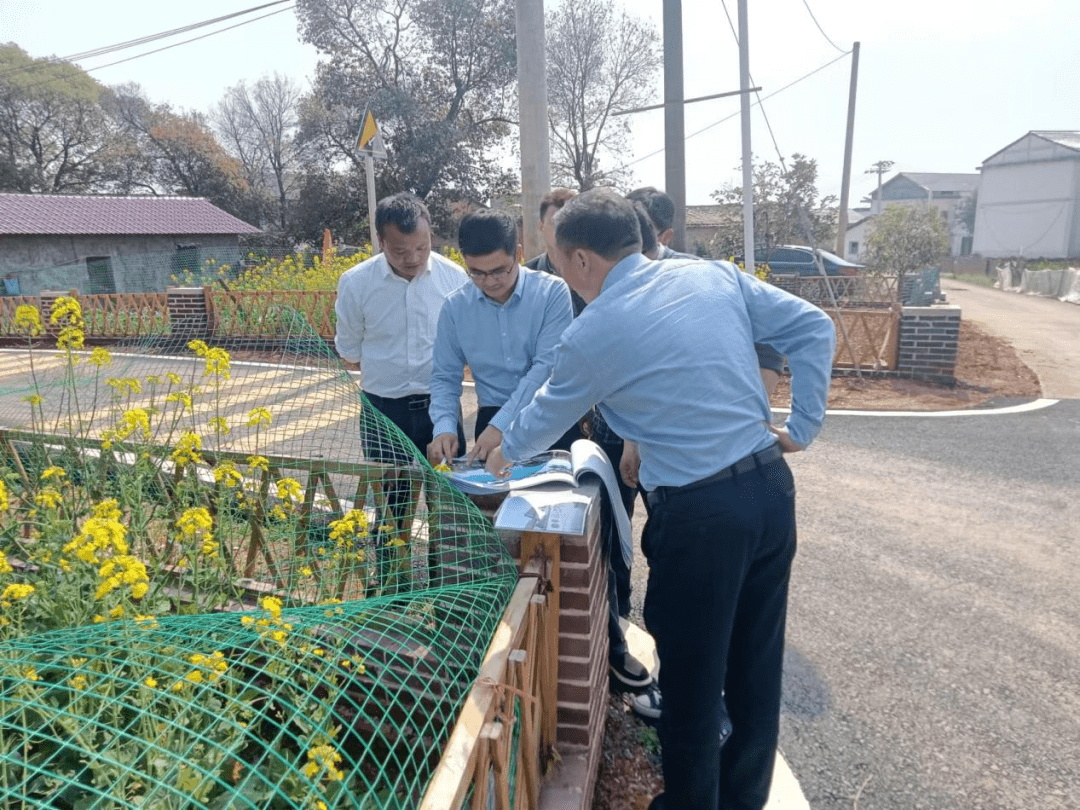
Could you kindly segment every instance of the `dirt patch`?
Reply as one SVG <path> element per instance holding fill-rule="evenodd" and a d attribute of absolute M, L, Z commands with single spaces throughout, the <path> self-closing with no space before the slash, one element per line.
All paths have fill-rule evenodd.
<path fill-rule="evenodd" d="M 656 733 L 642 722 L 636 719 L 630 710 L 628 699 L 620 694 L 609 697 L 604 737 L 592 810 L 647 810 L 652 798 L 663 790 L 663 782 Z"/>
<path fill-rule="evenodd" d="M 1042 395 L 1037 376 L 1021 359 L 1010 343 L 969 322 L 962 321 L 956 371 L 957 384 L 952 387 L 909 380 L 847 376 L 834 378 L 830 387 L 828 401 L 830 409 L 927 411 L 975 408 L 990 400 L 1005 398 L 1033 398 Z M 771 398 L 774 406 L 785 407 L 790 404 L 789 378 L 783 378 Z"/>

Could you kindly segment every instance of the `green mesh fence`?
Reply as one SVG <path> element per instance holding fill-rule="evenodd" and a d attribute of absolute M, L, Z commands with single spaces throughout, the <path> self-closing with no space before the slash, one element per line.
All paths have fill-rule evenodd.
<path fill-rule="evenodd" d="M 179 337 L 116 350 L 82 348 L 78 307 L 63 298 L 53 312 L 61 335 L 57 351 L 11 349 L 0 352 L 0 548 L 0 806 L 7 808 L 394 808 L 415 806 L 427 785 L 517 579 L 517 568 L 486 518 L 434 471 L 399 432 L 364 400 L 355 382 L 301 316 L 282 317 L 271 363 L 256 343 L 242 354 Z M 21 329 L 34 332 L 33 316 L 24 309 Z"/>

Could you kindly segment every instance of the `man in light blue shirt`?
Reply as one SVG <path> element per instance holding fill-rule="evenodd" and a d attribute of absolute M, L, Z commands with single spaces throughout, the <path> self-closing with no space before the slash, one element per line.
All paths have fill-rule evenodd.
<path fill-rule="evenodd" d="M 517 224 L 505 210 L 482 210 L 465 215 L 459 226 L 459 244 L 472 282 L 448 297 L 440 314 L 434 347 L 429 414 L 435 429 L 428 455 L 434 464 L 456 457 L 464 448 L 458 446 L 458 415 L 465 365 L 471 370 L 479 405 L 472 456 L 485 460 L 489 451 L 501 442 L 503 432 L 520 409 L 548 377 L 559 338 L 573 318 L 569 287 L 556 276 L 520 267 L 516 260 Z M 557 435 L 544 449 L 565 444 Z M 573 425 L 567 441 L 579 435 Z"/>
<path fill-rule="evenodd" d="M 822 426 L 835 344 L 834 326 L 826 313 L 723 262 L 679 266 L 651 261 L 640 254 L 640 228 L 632 204 L 608 190 L 596 189 L 573 198 L 556 217 L 557 263 L 562 276 L 589 304 L 563 335 L 549 380 L 511 423 L 500 446 L 489 452 L 487 467 L 495 473 L 543 448 L 586 408 L 596 402 L 613 430 L 639 447 L 639 478 L 651 510 L 641 543 L 650 568 L 645 604 L 645 624 L 656 640 L 663 698 L 660 722 L 665 791 L 652 802 L 651 808 L 758 810 L 767 800 L 779 728 L 781 669 L 788 583 L 795 549 L 794 481 L 782 455 L 807 448 Z M 792 412 L 783 428 L 774 427 L 753 343 L 763 342 L 788 355 L 792 376 Z"/>

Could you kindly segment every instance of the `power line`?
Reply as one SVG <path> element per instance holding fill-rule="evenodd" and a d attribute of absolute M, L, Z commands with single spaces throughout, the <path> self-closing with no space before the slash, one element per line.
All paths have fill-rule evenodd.
<path fill-rule="evenodd" d="M 821 34 L 831 46 L 842 53 L 845 53 L 842 48 L 836 45 L 830 37 L 825 33 L 809 5 L 807 0 L 803 0 L 803 3 L 811 18 Z"/>
<path fill-rule="evenodd" d="M 75 61 L 107 54 L 166 38 L 247 14 L 256 12 L 291 0 L 274 0 L 265 4 L 211 19 L 167 31 L 88 51 L 64 57 L 62 61 Z"/>
<path fill-rule="evenodd" d="M 59 58 L 58 62 L 73 62 L 105 55 L 181 34 L 271 7 L 292 0 L 272 0 L 274 1 L 219 17 L 202 21 L 166 31 L 111 45 L 101 47 Z M 30 71 L 48 66 L 57 62 L 37 63 L 8 69 L 0 73 L 0 77 L 13 73 Z M 225 31 L 237 26 L 231 26 L 220 30 Z M 279 12 L 294 7 L 290 6 L 286 9 L 280 9 Z M 263 17 L 247 21 L 252 22 Z M 147 53 L 156 53 L 156 49 Z M 111 65 L 103 65 L 99 67 L 107 67 Z M 110 64 L 119 64 L 118 61 Z"/>
<path fill-rule="evenodd" d="M 257 17 L 189 39 L 109 63 L 91 68 L 79 68 L 85 74 L 144 57 L 216 35 L 293 9 L 295 7 L 291 5 L 264 15 Z M 67 76 L 60 76 L 29 85 L 22 89 L 28 89 L 60 81 L 66 80 Z"/>
<path fill-rule="evenodd" d="M 851 52 L 846 52 L 808 73 L 773 92 L 759 99 L 753 106 L 758 106 L 764 101 L 772 98 L 778 94 L 796 85 L 836 63 L 846 56 Z M 686 136 L 685 141 L 697 136 L 718 125 L 738 116 L 738 111 L 718 120 Z M 664 152 L 663 147 L 646 155 L 620 166 L 619 170 L 629 167 Z"/>

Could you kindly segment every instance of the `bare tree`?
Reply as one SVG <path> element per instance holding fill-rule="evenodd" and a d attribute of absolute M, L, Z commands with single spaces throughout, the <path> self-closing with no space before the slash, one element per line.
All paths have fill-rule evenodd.
<path fill-rule="evenodd" d="M 360 173 L 364 162 L 354 145 L 361 113 L 369 107 L 378 121 L 390 157 L 378 167 L 379 190 L 408 190 L 426 199 L 436 217 L 449 210 L 449 201 L 472 198 L 483 201 L 505 186 L 505 172 L 490 156 L 509 136 L 516 106 L 516 60 L 514 36 L 514 4 L 512 0 L 297 0 L 301 36 L 327 56 L 314 81 L 314 94 L 302 107 L 302 132 L 323 159 L 349 163 Z"/>
<path fill-rule="evenodd" d="M 251 188 L 265 198 L 274 200 L 276 224 L 284 231 L 288 224 L 288 198 L 303 156 L 301 144 L 297 137 L 301 89 L 291 80 L 275 72 L 272 77 L 264 76 L 251 88 L 243 81 L 228 90 L 213 112 L 212 121 L 225 146 L 241 163 L 245 177 Z"/>
<path fill-rule="evenodd" d="M 648 104 L 662 59 L 657 34 L 648 24 L 617 9 L 613 0 L 566 0 L 547 16 L 547 53 L 549 120 L 553 145 L 552 166 L 553 182 L 586 190 L 595 186 L 617 184 L 626 179 L 624 170 L 601 168 L 602 159 L 625 151 L 630 128 L 629 118 L 614 113 Z"/>

